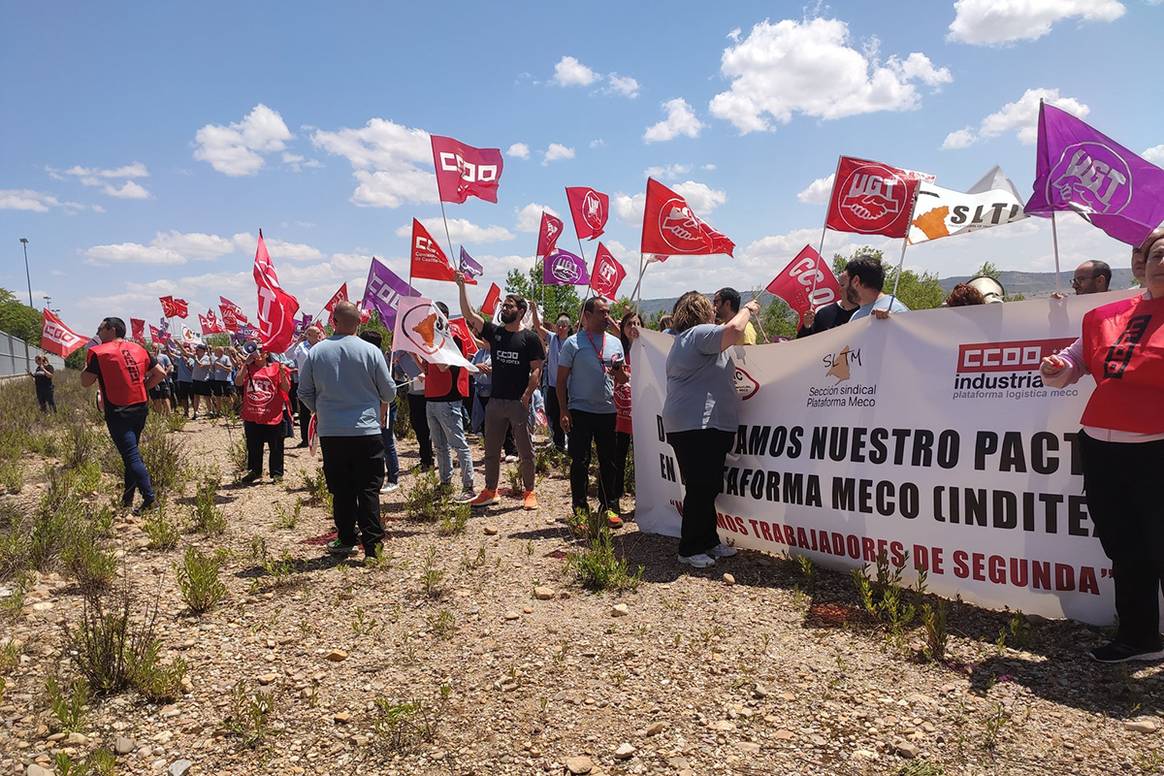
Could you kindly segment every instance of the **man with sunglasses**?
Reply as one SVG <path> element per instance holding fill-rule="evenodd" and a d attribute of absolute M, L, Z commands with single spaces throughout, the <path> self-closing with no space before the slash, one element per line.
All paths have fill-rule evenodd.
<path fill-rule="evenodd" d="M 459 272 L 456 277 L 461 311 L 468 325 L 489 344 L 492 361 L 492 377 L 491 396 L 485 412 L 485 487 L 469 504 L 473 507 L 484 507 L 501 502 L 496 491 L 500 474 L 500 456 L 507 429 L 512 429 L 519 456 L 519 466 L 523 482 L 523 508 L 536 511 L 538 504 L 534 490 L 535 480 L 534 458 L 529 423 L 529 405 L 534 392 L 539 386 L 545 352 L 539 337 L 534 331 L 522 328 L 521 321 L 528 307 L 526 300 L 517 294 L 508 294 L 503 298 L 499 317 L 502 324 L 488 323 L 470 306 L 465 289 L 464 278 Z"/>
<path fill-rule="evenodd" d="M 1105 262 L 1098 260 L 1090 260 L 1082 263 L 1075 269 L 1071 285 L 1075 290 L 1076 295 L 1080 295 L 1105 292 L 1109 290 L 1112 273 L 1109 265 Z"/>
<path fill-rule="evenodd" d="M 123 507 L 131 507 L 136 490 L 141 493 L 143 501 L 133 514 L 138 514 L 152 507 L 155 501 L 155 493 L 138 447 L 149 409 L 149 391 L 166 378 L 166 371 L 146 349 L 135 343 L 124 339 L 126 328 L 123 319 L 108 316 L 101 323 L 96 331 L 101 343 L 89 348 L 86 367 L 81 376 L 81 384 L 87 387 L 99 382 L 108 432 L 123 460 L 124 474 Z"/>

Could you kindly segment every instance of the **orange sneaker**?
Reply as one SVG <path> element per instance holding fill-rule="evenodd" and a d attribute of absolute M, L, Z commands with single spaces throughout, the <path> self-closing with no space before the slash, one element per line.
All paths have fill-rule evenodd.
<path fill-rule="evenodd" d="M 524 493 L 523 500 L 523 509 L 532 511 L 538 509 L 539 504 L 535 493 L 532 489 Z"/>
<path fill-rule="evenodd" d="M 474 499 L 468 502 L 469 506 L 473 508 L 478 508 L 493 505 L 500 503 L 500 498 L 497 494 L 496 489 L 483 488 Z"/>
<path fill-rule="evenodd" d="M 608 526 L 612 529 L 618 529 L 623 527 L 624 521 L 618 513 L 612 510 L 607 510 L 606 515 Z"/>

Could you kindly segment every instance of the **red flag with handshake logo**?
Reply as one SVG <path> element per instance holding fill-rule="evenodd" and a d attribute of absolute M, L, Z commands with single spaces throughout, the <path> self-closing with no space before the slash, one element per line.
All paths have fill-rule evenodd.
<path fill-rule="evenodd" d="M 277 274 L 269 255 L 260 229 L 253 271 L 253 275 L 257 286 L 258 308 L 258 330 L 263 349 L 268 352 L 281 353 L 289 347 L 293 337 L 295 320 L 299 305 L 295 297 L 284 291 L 279 283 Z"/>
<path fill-rule="evenodd" d="M 500 149 L 494 148 L 479 149 L 462 143 L 452 138 L 432 135 L 431 140 L 435 172 L 438 186 L 439 198 L 442 202 L 463 203 L 470 195 L 492 203 L 497 203 L 497 193 L 503 168 L 503 159 Z"/>
<path fill-rule="evenodd" d="M 594 270 L 591 274 L 590 279 L 591 288 L 606 299 L 615 300 L 618 289 L 626 275 L 626 270 L 600 241 L 595 255 Z"/>
<path fill-rule="evenodd" d="M 609 196 L 589 187 L 566 187 L 566 193 L 577 235 L 579 239 L 593 239 L 602 235 L 609 215 Z"/>
<path fill-rule="evenodd" d="M 838 164 L 826 222 L 827 227 L 836 231 L 882 235 L 893 238 L 904 238 L 908 233 L 919 186 L 922 180 L 933 181 L 933 176 L 897 168 L 878 162 L 842 156 Z"/>
<path fill-rule="evenodd" d="M 187 318 L 188 314 L 188 306 L 185 300 L 171 296 L 165 296 L 159 298 L 163 311 L 163 315 L 168 318 L 171 317 Z"/>
<path fill-rule="evenodd" d="M 732 255 L 735 245 L 730 239 L 710 226 L 694 213 L 684 198 L 654 179 L 648 179 L 646 194 L 641 243 L 641 253 L 662 256 L 723 254 Z"/>
<path fill-rule="evenodd" d="M 89 339 L 79 335 L 64 324 L 62 320 L 49 310 L 45 308 L 42 312 L 42 330 L 41 349 L 65 358 L 86 343 Z"/>

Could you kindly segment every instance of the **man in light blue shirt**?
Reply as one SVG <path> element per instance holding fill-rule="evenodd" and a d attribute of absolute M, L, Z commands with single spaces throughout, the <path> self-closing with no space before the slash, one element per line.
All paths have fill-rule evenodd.
<path fill-rule="evenodd" d="M 626 384 L 625 357 L 620 339 L 605 332 L 611 324 L 608 301 L 595 296 L 584 303 L 580 330 L 566 340 L 559 354 L 556 391 L 561 411 L 561 425 L 569 435 L 571 496 L 574 509 L 588 510 L 587 492 L 592 440 L 597 449 L 599 468 L 598 498 L 600 508 L 612 528 L 621 527 L 623 521 L 618 513 L 615 485 L 616 467 L 615 407 L 613 398 L 614 384 Z"/>
<path fill-rule="evenodd" d="M 334 308 L 333 319 L 335 334 L 313 346 L 303 362 L 300 373 L 299 399 L 317 417 L 317 430 L 323 454 L 323 469 L 328 488 L 333 497 L 333 517 L 338 537 L 326 546 L 331 554 L 348 556 L 362 543 L 366 557 L 375 557 L 381 546 L 383 532 L 379 515 L 379 493 L 385 474 L 385 450 L 380 423 L 381 402 L 393 402 L 396 392 L 383 353 L 373 344 L 355 336 L 360 322 L 360 310 L 351 302 L 341 302 Z"/>
<path fill-rule="evenodd" d="M 298 398 L 298 385 L 304 362 L 310 349 L 323 338 L 323 331 L 317 326 L 313 325 L 308 327 L 304 333 L 304 339 L 296 344 L 289 352 L 290 357 L 293 361 L 295 366 L 295 382 L 293 399 L 297 404 L 296 411 L 298 415 L 301 442 L 296 447 L 303 448 L 308 446 L 308 432 L 311 415 L 310 411 Z"/>
<path fill-rule="evenodd" d="M 883 290 L 885 275 L 883 266 L 877 258 L 872 256 L 860 256 L 849 261 L 844 270 L 850 281 L 845 290 L 847 301 L 860 305 L 850 318 L 850 323 L 871 315 L 880 319 L 888 318 L 891 313 L 906 312 L 910 309 L 894 296 L 884 294 Z"/>

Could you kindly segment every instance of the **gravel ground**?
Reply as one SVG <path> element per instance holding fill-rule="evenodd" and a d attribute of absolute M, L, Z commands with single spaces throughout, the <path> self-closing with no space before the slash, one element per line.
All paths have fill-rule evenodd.
<path fill-rule="evenodd" d="M 21 642 L 23 655 L 0 702 L 0 774 L 36 774 L 58 750 L 83 755 L 98 747 L 120 746 L 117 773 L 133 774 L 783 774 L 1096 774 L 1164 772 L 1159 668 L 1097 667 L 1082 656 L 1103 634 L 1078 624 L 1032 620 L 1019 649 L 995 643 L 1011 617 L 959 604 L 952 606 L 947 660 L 934 664 L 919 657 L 923 634 L 915 628 L 896 641 L 860 614 L 849 577 L 820 570 L 811 585 L 794 562 L 746 551 L 706 572 L 680 573 L 674 561 L 675 541 L 639 533 L 632 522 L 616 535 L 616 548 L 643 571 L 642 583 L 633 592 L 590 594 L 572 582 L 564 557 L 578 548 L 562 521 L 569 503 L 568 483 L 559 476 L 539 479 L 540 511 L 525 513 L 514 499 L 473 518 L 460 536 L 439 536 L 434 525 L 402 520 L 400 504 L 414 477 L 404 476 L 402 490 L 382 498 L 387 525 L 386 564 L 329 560 L 319 546 L 331 523 L 322 506 L 305 505 L 296 526 L 280 528 L 276 504 L 289 512 L 300 497 L 302 474 L 320 466 L 305 450 L 289 450 L 286 482 L 220 490 L 229 529 L 220 537 L 184 534 L 175 551 L 148 551 L 138 520 L 126 515 L 115 526 L 115 540 L 138 605 L 156 600 L 166 660 L 182 657 L 190 666 L 187 693 L 171 705 L 149 704 L 131 692 L 92 704 L 78 734 L 50 734 L 44 679 L 68 663 L 61 626 L 79 619 L 83 600 L 60 575 L 42 574 L 15 620 L 0 621 L 1 639 Z M 200 617 L 188 615 L 178 592 L 175 567 L 188 544 L 228 548 L 226 601 Z M 250 746 L 224 728 L 239 683 L 247 696 L 269 691 L 273 706 L 263 738 Z M 196 466 L 215 463 L 226 471 L 227 429 L 198 420 L 179 432 Z M 252 557 L 252 537 L 264 538 L 270 555 L 293 558 L 286 579 L 272 579 Z M 17 498 L 33 503 L 43 486 L 30 484 Z M 403 465 L 416 463 L 415 445 L 404 441 Z M 396 706 L 395 724 L 386 721 L 380 706 Z M 30 480 L 42 468 L 30 460 Z"/>

